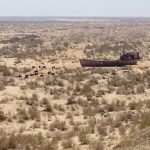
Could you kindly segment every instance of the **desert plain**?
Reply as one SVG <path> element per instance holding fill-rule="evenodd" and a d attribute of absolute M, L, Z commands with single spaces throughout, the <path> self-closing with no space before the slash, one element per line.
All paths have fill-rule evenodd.
<path fill-rule="evenodd" d="M 150 19 L 125 19 L 97 20 L 84 20 L 39 21 L 1 21 L 0 24 L 0 150 L 14 149 L 31 150 L 61 150 L 65 149 L 72 150 L 150 150 L 150 52 Z M 98 59 L 118 59 L 121 51 L 139 51 L 142 58 L 137 65 L 132 66 L 101 68 L 82 68 L 78 60 L 83 58 Z"/>

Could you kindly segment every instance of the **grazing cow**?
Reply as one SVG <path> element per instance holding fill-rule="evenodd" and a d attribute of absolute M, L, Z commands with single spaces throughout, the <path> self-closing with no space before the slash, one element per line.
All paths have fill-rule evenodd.
<path fill-rule="evenodd" d="M 27 73 L 25 76 L 25 78 L 26 80 L 29 76 Z"/>
<path fill-rule="evenodd" d="M 22 78 L 22 75 L 18 75 L 15 77 L 19 78 Z"/>
<path fill-rule="evenodd" d="M 44 75 L 42 74 L 38 75 L 41 77 L 44 77 Z"/>
<path fill-rule="evenodd" d="M 30 76 L 34 76 L 35 75 L 31 73 Z"/>
<path fill-rule="evenodd" d="M 55 66 L 52 66 L 52 70 L 55 69 Z"/>
<path fill-rule="evenodd" d="M 32 69 L 36 68 L 34 67 L 36 66 L 32 66 Z"/>
<path fill-rule="evenodd" d="M 68 68 L 64 67 L 64 70 L 67 71 L 67 69 Z"/>
<path fill-rule="evenodd" d="M 59 75 L 63 74 L 61 73 L 63 72 L 58 72 Z"/>
<path fill-rule="evenodd" d="M 34 70 L 34 73 L 38 73 L 38 70 Z"/>
<path fill-rule="evenodd" d="M 46 74 L 50 75 L 52 73 L 50 71 Z"/>
<path fill-rule="evenodd" d="M 38 72 L 35 72 L 34 74 L 35 76 L 38 75 Z"/>
<path fill-rule="evenodd" d="M 47 74 L 50 75 L 54 75 L 54 73 L 49 71 Z"/>
<path fill-rule="evenodd" d="M 38 70 L 35 70 L 33 73 L 34 75 L 38 75 Z"/>
<path fill-rule="evenodd" d="M 46 66 L 42 66 L 43 69 L 46 69 Z"/>

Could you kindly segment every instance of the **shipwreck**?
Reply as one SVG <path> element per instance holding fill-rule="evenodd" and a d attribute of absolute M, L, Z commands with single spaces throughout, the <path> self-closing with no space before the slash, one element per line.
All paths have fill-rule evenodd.
<path fill-rule="evenodd" d="M 120 58 L 115 60 L 100 60 L 84 59 L 79 59 L 80 63 L 82 67 L 117 67 L 129 65 L 137 65 L 137 63 L 141 58 L 139 52 L 123 52 L 120 54 Z"/>

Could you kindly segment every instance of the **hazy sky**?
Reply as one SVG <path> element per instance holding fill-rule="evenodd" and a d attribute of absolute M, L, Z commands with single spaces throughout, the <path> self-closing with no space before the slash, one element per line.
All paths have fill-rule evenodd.
<path fill-rule="evenodd" d="M 137 17 L 136 16 L 142 17 L 140 16 L 150 17 L 150 0 L 0 0 L 0 16 L 128 16 L 126 17 L 131 16 Z"/>

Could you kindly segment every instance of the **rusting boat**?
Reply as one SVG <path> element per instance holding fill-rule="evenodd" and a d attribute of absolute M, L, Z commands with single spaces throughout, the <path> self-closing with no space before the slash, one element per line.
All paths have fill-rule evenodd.
<path fill-rule="evenodd" d="M 120 56 L 120 58 L 116 60 L 99 60 L 83 59 L 79 59 L 80 63 L 82 67 L 117 67 L 129 65 L 136 65 L 138 60 L 142 59 L 141 58 L 139 54 L 139 52 L 133 52 L 135 53 L 131 52 L 125 53 L 123 52 Z"/>

